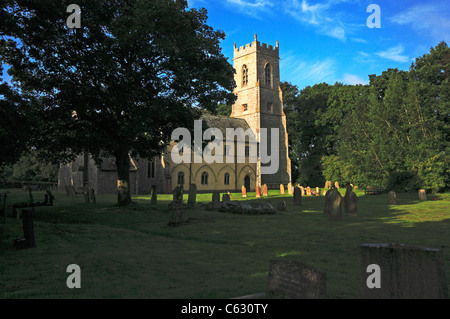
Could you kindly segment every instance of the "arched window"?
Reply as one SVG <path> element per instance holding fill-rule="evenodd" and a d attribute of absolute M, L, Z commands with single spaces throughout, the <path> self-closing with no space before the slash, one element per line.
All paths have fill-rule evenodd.
<path fill-rule="evenodd" d="M 242 86 L 247 86 L 248 82 L 248 69 L 246 65 L 243 65 L 242 72 Z"/>
<path fill-rule="evenodd" d="M 201 176 L 201 184 L 204 185 L 208 185 L 208 174 L 207 172 L 203 172 Z"/>
<path fill-rule="evenodd" d="M 225 173 L 224 178 L 224 183 L 225 185 L 229 185 L 230 183 L 230 175 L 229 173 Z"/>
<path fill-rule="evenodd" d="M 178 180 L 177 178 L 178 184 L 179 185 L 184 185 L 184 179 L 185 181 L 184 176 L 185 178 L 184 173 L 185 172 L 179 172 L 178 175 Z"/>
<path fill-rule="evenodd" d="M 267 87 L 271 87 L 271 68 L 270 64 L 267 64 L 265 67 L 265 82 Z"/>

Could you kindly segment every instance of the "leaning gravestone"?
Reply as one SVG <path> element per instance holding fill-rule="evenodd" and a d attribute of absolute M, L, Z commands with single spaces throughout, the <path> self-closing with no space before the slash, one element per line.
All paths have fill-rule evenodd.
<path fill-rule="evenodd" d="M 328 201 L 329 219 L 338 221 L 341 220 L 342 211 L 341 210 L 342 197 L 338 190 L 336 189 L 332 189 L 332 190 L 328 192 L 330 193 L 326 198 Z"/>
<path fill-rule="evenodd" d="M 283 184 L 280 184 L 280 194 L 283 195 L 285 194 L 285 189 Z"/>
<path fill-rule="evenodd" d="M 189 207 L 195 207 L 196 203 L 196 201 L 197 189 L 196 184 L 191 184 L 189 188 L 188 206 Z"/>
<path fill-rule="evenodd" d="M 444 259 L 442 250 L 424 247 L 410 246 L 398 244 L 365 244 L 359 246 L 359 284 L 360 298 L 367 299 L 448 299 L 448 288 L 445 271 Z M 368 271 L 369 266 L 374 267 L 373 265 L 380 268 Z M 379 276 L 375 276 L 378 270 Z"/>
<path fill-rule="evenodd" d="M 427 199 L 426 191 L 425 189 L 421 189 L 418 191 L 419 199 L 422 201 L 426 201 Z"/>
<path fill-rule="evenodd" d="M 351 216 L 357 216 L 357 206 L 358 198 L 356 194 L 353 191 L 351 186 L 348 186 L 344 198 L 344 211 L 346 215 Z"/>
<path fill-rule="evenodd" d="M 156 185 L 152 185 L 151 196 L 151 205 L 157 205 L 157 187 Z"/>
<path fill-rule="evenodd" d="M 396 192 L 392 190 L 388 194 L 388 203 L 392 205 L 396 205 L 397 203 L 397 199 Z"/>
<path fill-rule="evenodd" d="M 302 204 L 302 196 L 301 191 L 299 187 L 295 187 L 294 190 L 294 205 L 299 206 L 303 205 Z"/>
<path fill-rule="evenodd" d="M 297 261 L 282 259 L 270 260 L 270 265 L 268 283 L 268 292 L 277 295 L 290 299 L 317 299 L 326 297 L 327 281 L 327 277 L 325 272 L 310 265 Z"/>

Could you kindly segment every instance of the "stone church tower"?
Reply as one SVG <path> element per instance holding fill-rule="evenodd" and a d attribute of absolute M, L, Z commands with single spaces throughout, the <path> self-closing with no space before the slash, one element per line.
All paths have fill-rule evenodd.
<path fill-rule="evenodd" d="M 255 34 L 254 42 L 238 49 L 235 43 L 234 50 L 234 67 L 236 71 L 235 77 L 236 87 L 234 93 L 237 95 L 237 99 L 233 106 L 231 117 L 245 119 L 249 125 L 254 131 L 257 137 L 257 142 L 261 144 L 260 128 L 267 128 L 268 135 L 268 155 L 273 154 L 270 146 L 271 136 L 270 132 L 272 128 L 279 128 L 279 142 L 275 144 L 279 147 L 279 168 L 277 173 L 273 174 L 260 174 L 261 170 L 261 164 L 259 159 L 257 166 L 258 185 L 266 184 L 271 188 L 278 188 L 280 184 L 288 184 L 291 180 L 291 165 L 288 153 L 288 137 L 286 129 L 286 117 L 283 110 L 282 92 L 280 86 L 279 47 L 278 40 L 275 48 L 271 45 L 267 46 L 267 44 L 258 42 L 257 35 Z"/>

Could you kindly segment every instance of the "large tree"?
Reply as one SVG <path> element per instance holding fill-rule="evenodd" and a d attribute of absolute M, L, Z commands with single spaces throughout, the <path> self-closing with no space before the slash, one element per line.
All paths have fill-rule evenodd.
<path fill-rule="evenodd" d="M 89 151 L 97 160 L 104 156 L 115 156 L 118 173 L 118 204 L 127 204 L 131 202 L 129 183 L 130 155 L 144 157 L 157 156 L 170 141 L 172 131 L 178 127 L 190 128 L 196 115 L 195 109 L 201 108 L 213 111 L 220 102 L 229 103 L 233 101 L 233 69 L 221 52 L 219 41 L 225 37 L 224 32 L 214 30 L 206 24 L 207 14 L 205 9 L 188 9 L 186 0 L 114 0 L 97 1 L 85 0 L 75 2 L 81 7 L 81 28 L 69 29 L 65 22 L 70 14 L 65 11 L 72 1 L 36 0 L 5 0 L 0 6 L 3 24 L 0 34 L 3 38 L 0 48 L 2 60 L 11 66 L 10 73 L 20 86 L 20 92 L 31 93 L 41 103 L 36 114 L 40 121 L 35 123 L 34 145 L 56 160 L 69 160 L 78 154 Z"/>

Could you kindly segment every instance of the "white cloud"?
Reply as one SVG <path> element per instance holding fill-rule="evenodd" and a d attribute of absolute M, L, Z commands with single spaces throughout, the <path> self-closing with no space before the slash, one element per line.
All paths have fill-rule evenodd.
<path fill-rule="evenodd" d="M 350 27 L 349 25 L 345 25 L 336 17 L 340 14 L 332 11 L 333 7 L 344 2 L 351 2 L 351 0 L 328 0 L 324 2 L 319 2 L 312 4 L 306 0 L 285 0 L 282 5 L 283 5 L 285 12 L 291 15 L 298 20 L 303 23 L 314 27 L 318 33 L 332 37 L 341 40 L 347 40 L 347 31 Z"/>
<path fill-rule="evenodd" d="M 283 55 L 280 67 L 283 71 L 282 78 L 293 83 L 298 83 L 301 87 L 324 82 L 334 85 L 336 72 L 336 61 L 332 58 L 326 58 L 323 60 L 309 60 L 303 56 L 297 55 L 290 53 Z"/>
<path fill-rule="evenodd" d="M 344 76 L 343 83 L 353 85 L 361 84 L 366 85 L 370 82 L 362 79 L 356 75 L 350 74 L 344 74 Z"/>
<path fill-rule="evenodd" d="M 262 12 L 268 12 L 270 8 L 271 8 L 276 4 L 272 1 L 268 0 L 226 0 L 225 2 L 229 5 L 246 14 L 252 16 L 256 18 L 259 18 L 258 14 Z"/>
<path fill-rule="evenodd" d="M 401 54 L 405 51 L 402 45 L 398 45 L 398 46 L 388 49 L 388 50 L 376 53 L 377 56 L 387 59 L 397 62 L 405 63 L 410 61 L 410 58 L 407 56 Z"/>
<path fill-rule="evenodd" d="M 450 8 L 448 4 L 440 3 L 428 3 L 424 4 L 418 4 L 410 8 L 403 12 L 396 15 L 390 19 L 393 22 L 400 25 L 410 25 L 417 32 L 424 35 L 430 35 L 437 41 L 447 40 L 450 39 Z"/>

